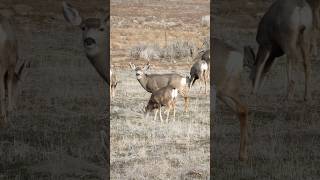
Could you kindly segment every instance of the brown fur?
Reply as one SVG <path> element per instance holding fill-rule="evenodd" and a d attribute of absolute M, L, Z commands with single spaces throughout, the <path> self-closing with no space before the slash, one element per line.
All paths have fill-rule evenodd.
<path fill-rule="evenodd" d="M 1 111 L 0 126 L 7 126 L 7 121 L 8 111 L 12 111 L 14 107 L 16 97 L 17 85 L 20 78 L 25 65 L 24 61 L 22 61 L 18 65 L 18 48 L 17 41 L 13 26 L 11 20 L 4 17 L 0 16 L 0 79 L 1 77 L 0 84 Z M 6 101 L 6 90 L 7 88 L 8 100 L 8 107 Z"/>
<path fill-rule="evenodd" d="M 244 64 L 243 60 L 243 56 L 236 50 L 222 41 L 218 39 L 214 38 L 212 44 L 213 42 L 213 73 L 213 80 L 216 87 L 217 98 L 223 102 L 233 110 L 238 116 L 240 123 L 240 151 L 239 156 L 240 160 L 247 160 L 247 152 L 248 130 L 248 110 L 246 105 L 241 102 L 239 95 L 241 86 L 240 83 L 240 76 Z M 233 53 L 239 54 L 239 57 L 231 56 L 229 55 Z"/>
<path fill-rule="evenodd" d="M 168 86 L 161 88 L 153 92 L 145 109 L 145 111 L 147 114 L 152 111 L 152 110 L 157 109 L 154 119 L 155 121 L 157 114 L 158 110 L 161 112 L 159 113 L 161 122 L 162 122 L 161 107 L 164 106 L 167 108 L 167 116 L 166 120 L 168 123 L 169 114 L 172 108 L 174 112 L 173 122 L 174 120 L 175 122 L 175 111 L 176 99 L 171 96 L 171 93 L 174 88 L 175 90 L 175 88 L 171 86 Z"/>

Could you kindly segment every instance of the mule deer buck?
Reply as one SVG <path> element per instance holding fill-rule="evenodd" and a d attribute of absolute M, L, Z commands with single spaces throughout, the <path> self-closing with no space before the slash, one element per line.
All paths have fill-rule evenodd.
<path fill-rule="evenodd" d="M 110 87 L 111 97 L 114 98 L 116 94 L 116 88 L 118 84 L 120 81 L 118 81 L 116 76 L 115 72 L 110 69 L 110 76 L 111 80 L 110 83 Z"/>
<path fill-rule="evenodd" d="M 189 88 L 188 84 L 189 82 L 189 78 L 181 76 L 181 75 L 175 73 L 165 74 L 146 74 L 146 71 L 149 69 L 150 65 L 149 63 L 144 66 L 143 68 L 139 67 L 137 67 L 133 64 L 130 62 L 129 64 L 132 70 L 136 71 L 136 77 L 139 82 L 141 85 L 147 92 L 152 93 L 157 90 L 161 88 L 165 87 L 169 85 L 177 89 L 178 89 L 179 94 L 184 97 L 184 102 L 185 104 L 184 109 L 186 113 L 188 111 L 189 97 L 188 99 Z"/>
<path fill-rule="evenodd" d="M 18 90 L 18 86 L 20 81 L 25 74 L 23 72 L 24 68 L 28 65 L 23 59 L 18 62 L 18 46 L 16 37 L 13 26 L 11 20 L 7 18 L 0 15 L 0 73 L 1 81 L 0 85 L 1 105 L 1 113 L 0 126 L 4 127 L 7 126 L 8 111 L 9 112 L 13 111 L 15 104 Z M 6 93 L 8 98 L 8 102 L 6 104 Z"/>
<path fill-rule="evenodd" d="M 247 59 L 247 55 L 250 52 L 246 47 L 244 55 L 236 50 L 236 49 L 228 45 L 221 40 L 213 37 L 213 73 L 213 82 L 216 88 L 216 94 L 217 98 L 223 102 L 233 110 L 238 116 L 240 123 L 240 149 L 239 156 L 240 160 L 247 160 L 247 152 L 248 130 L 248 110 L 246 104 L 242 103 L 239 96 L 241 85 L 240 83 L 241 79 L 240 75 L 243 70 L 243 66 L 249 66 L 250 61 Z"/>
<path fill-rule="evenodd" d="M 294 74 L 294 69 L 298 60 L 303 60 L 305 79 L 305 93 L 304 98 L 307 102 L 311 97 L 310 86 L 310 76 L 311 72 L 310 57 L 310 45 L 313 26 L 313 22 L 312 11 L 308 3 L 304 0 L 276 0 L 274 3 L 262 18 L 259 25 L 256 39 L 259 45 L 259 48 L 256 57 L 252 56 L 255 60 L 251 75 L 250 76 L 253 83 L 253 94 L 256 94 L 264 79 L 266 74 L 270 69 L 275 59 L 285 54 L 287 55 L 287 79 L 288 83 L 287 88 L 287 97 L 289 101 L 293 98 L 295 85 Z"/>
<path fill-rule="evenodd" d="M 77 9 L 76 10 L 73 6 L 66 2 L 62 2 L 63 8 L 63 14 L 67 22 L 69 22 L 71 25 L 80 27 L 82 31 L 82 39 L 86 55 L 90 62 L 94 67 L 101 77 L 109 84 L 109 77 L 107 69 L 107 65 L 109 62 L 109 57 L 108 44 L 109 42 L 107 38 L 107 32 L 109 17 L 100 19 L 98 18 L 91 18 L 83 19 L 80 15 Z"/>
<path fill-rule="evenodd" d="M 175 121 L 176 103 L 176 98 L 178 94 L 178 89 L 175 88 L 169 85 L 169 86 L 164 87 L 157 90 L 153 92 L 145 109 L 145 114 L 147 118 L 148 116 L 148 115 L 152 110 L 156 109 L 154 120 L 155 121 L 157 116 L 158 110 L 160 118 L 162 124 L 163 121 L 161 111 L 161 107 L 164 106 L 168 109 L 166 109 L 167 113 L 166 122 L 168 123 L 170 111 L 173 109 L 173 121 Z"/>
<path fill-rule="evenodd" d="M 190 72 L 190 83 L 189 88 L 191 88 L 197 79 L 201 79 L 200 80 L 204 86 L 204 93 L 207 94 L 207 83 L 209 76 L 209 70 L 207 62 L 203 60 L 197 60 L 192 66 Z"/>

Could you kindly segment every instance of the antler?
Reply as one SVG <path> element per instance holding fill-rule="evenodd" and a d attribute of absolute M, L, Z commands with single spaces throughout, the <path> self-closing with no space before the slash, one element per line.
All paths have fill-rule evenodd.
<path fill-rule="evenodd" d="M 135 65 L 130 62 L 129 63 L 129 64 L 132 70 L 135 70 L 136 69 Z"/>

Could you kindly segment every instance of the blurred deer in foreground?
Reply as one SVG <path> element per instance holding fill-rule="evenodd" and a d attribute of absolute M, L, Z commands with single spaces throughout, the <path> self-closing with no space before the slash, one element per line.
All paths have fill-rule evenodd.
<path fill-rule="evenodd" d="M 162 124 L 163 121 L 161 111 L 161 107 L 164 106 L 167 108 L 167 116 L 166 121 L 168 124 L 170 110 L 173 109 L 173 121 L 175 121 L 176 103 L 176 98 L 178 94 L 178 90 L 175 88 L 169 85 L 169 86 L 164 87 L 157 90 L 153 92 L 145 109 L 145 115 L 147 119 L 149 112 L 150 112 L 155 109 L 157 109 L 156 110 L 154 118 L 154 122 L 156 119 L 156 117 L 159 110 L 159 114 L 160 118 Z"/>
<path fill-rule="evenodd" d="M 216 88 L 216 92 L 217 98 L 223 102 L 233 110 L 233 112 L 237 114 L 240 122 L 240 149 L 239 156 L 240 160 L 247 160 L 247 152 L 248 130 L 248 109 L 246 105 L 240 101 L 241 75 L 244 65 L 252 67 L 252 62 L 249 61 L 254 54 L 251 50 L 245 47 L 244 55 L 222 41 L 216 38 L 213 38 L 213 82 Z"/>
<path fill-rule="evenodd" d="M 8 116 L 8 110 L 9 112 L 13 111 L 15 104 L 18 91 L 18 86 L 20 81 L 25 74 L 23 70 L 29 64 L 22 60 L 18 61 L 18 46 L 16 36 L 11 20 L 7 18 L 0 15 L 0 74 L 1 80 L 0 86 L 1 108 L 1 113 L 0 126 L 4 127 L 7 126 Z M 6 99 L 6 93 L 8 98 L 8 104 L 7 106 Z"/>
<path fill-rule="evenodd" d="M 271 67 L 274 62 L 275 58 L 279 57 L 285 54 L 287 55 L 287 99 L 289 100 L 293 99 L 295 87 L 294 70 L 299 60 L 302 60 L 304 66 L 305 82 L 305 93 L 304 98 L 307 102 L 311 97 L 310 83 L 311 65 L 310 59 L 311 47 L 311 40 L 313 29 L 313 17 L 312 10 L 308 3 L 304 0 L 277 0 L 272 5 L 260 21 L 256 38 L 259 45 L 259 48 L 256 57 L 253 56 L 254 64 L 252 72 L 250 76 L 253 83 L 253 93 L 255 94 L 258 90 Z"/>
<path fill-rule="evenodd" d="M 109 20 L 109 16 L 106 18 L 91 18 L 83 19 L 80 15 L 77 9 L 76 9 L 67 2 L 63 2 L 63 14 L 65 18 L 70 24 L 74 26 L 78 26 L 82 31 L 82 36 L 84 48 L 86 55 L 90 62 L 94 67 L 101 77 L 109 84 L 109 74 L 107 69 L 107 65 L 110 61 L 109 60 L 109 56 L 110 54 L 108 49 L 108 45 L 109 41 L 107 38 L 107 29 L 109 28 L 108 24 Z"/>

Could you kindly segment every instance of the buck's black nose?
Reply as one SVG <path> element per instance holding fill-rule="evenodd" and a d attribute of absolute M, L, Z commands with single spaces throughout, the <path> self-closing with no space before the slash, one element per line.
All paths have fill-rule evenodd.
<path fill-rule="evenodd" d="M 84 40 L 84 44 L 87 46 L 91 46 L 89 45 L 95 44 L 95 40 L 92 38 L 87 38 Z"/>

